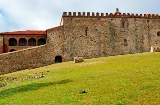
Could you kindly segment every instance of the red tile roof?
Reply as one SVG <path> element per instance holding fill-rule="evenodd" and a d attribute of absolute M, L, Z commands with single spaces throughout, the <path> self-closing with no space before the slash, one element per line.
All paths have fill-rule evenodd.
<path fill-rule="evenodd" d="M 2 36 L 2 34 L 5 35 L 20 35 L 18 34 L 23 35 L 25 34 L 26 36 L 27 34 L 30 35 L 37 35 L 35 34 L 41 35 L 46 34 L 46 31 L 40 30 L 27 30 L 23 31 L 19 31 L 9 32 L 4 32 L 0 33 Z"/>

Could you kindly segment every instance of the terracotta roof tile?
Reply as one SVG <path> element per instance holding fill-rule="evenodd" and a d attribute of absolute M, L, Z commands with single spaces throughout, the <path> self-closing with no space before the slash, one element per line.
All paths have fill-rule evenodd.
<path fill-rule="evenodd" d="M 25 34 L 26 36 L 27 34 L 30 35 L 37 35 L 35 34 L 41 35 L 46 34 L 46 31 L 42 30 L 27 30 L 23 31 L 19 31 L 9 32 L 4 32 L 0 33 L 2 36 L 2 34 L 5 35 L 20 35 L 18 34 L 23 35 Z"/>

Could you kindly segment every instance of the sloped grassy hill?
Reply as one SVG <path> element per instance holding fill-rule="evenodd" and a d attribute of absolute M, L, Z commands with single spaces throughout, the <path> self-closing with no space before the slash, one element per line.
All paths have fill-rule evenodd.
<path fill-rule="evenodd" d="M 86 59 L 85 62 L 74 64 L 72 62 L 68 62 L 57 64 L 55 64 L 31 70 L 26 70 L 0 76 L 0 83 L 5 85 L 4 87 L 0 87 L 0 105 L 62 105 L 66 104 L 71 105 L 111 105 L 109 104 L 118 105 L 127 105 L 132 104 L 136 105 L 140 104 L 147 105 L 156 105 L 160 104 L 160 53 L 140 53 L 142 54 L 125 55 L 106 57 L 90 59 Z M 86 93 L 81 94 L 84 89 Z"/>

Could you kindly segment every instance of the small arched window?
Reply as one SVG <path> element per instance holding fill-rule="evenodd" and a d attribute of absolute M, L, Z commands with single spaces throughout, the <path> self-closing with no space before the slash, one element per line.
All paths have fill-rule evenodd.
<path fill-rule="evenodd" d="M 19 38 L 19 46 L 27 46 L 27 40 L 25 38 L 21 38 L 20 40 Z"/>
<path fill-rule="evenodd" d="M 88 31 L 88 27 L 85 27 L 85 33 L 87 37 Z"/>
<path fill-rule="evenodd" d="M 10 38 L 9 41 L 9 46 L 17 46 L 17 40 L 14 38 Z"/>
<path fill-rule="evenodd" d="M 124 46 L 128 46 L 127 39 L 124 39 Z"/>
<path fill-rule="evenodd" d="M 121 27 L 124 28 L 125 26 L 125 22 L 122 22 Z"/>
<path fill-rule="evenodd" d="M 159 32 L 158 30 L 157 35 L 160 36 L 160 31 Z"/>
<path fill-rule="evenodd" d="M 124 29 L 128 29 L 129 23 L 127 18 L 122 18 L 120 22 L 120 27 Z"/>

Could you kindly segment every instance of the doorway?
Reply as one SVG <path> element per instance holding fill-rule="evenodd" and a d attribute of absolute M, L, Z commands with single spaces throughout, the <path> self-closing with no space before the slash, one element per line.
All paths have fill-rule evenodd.
<path fill-rule="evenodd" d="M 62 61 L 62 57 L 60 56 L 56 56 L 55 59 L 56 64 L 57 63 L 61 63 Z"/>

